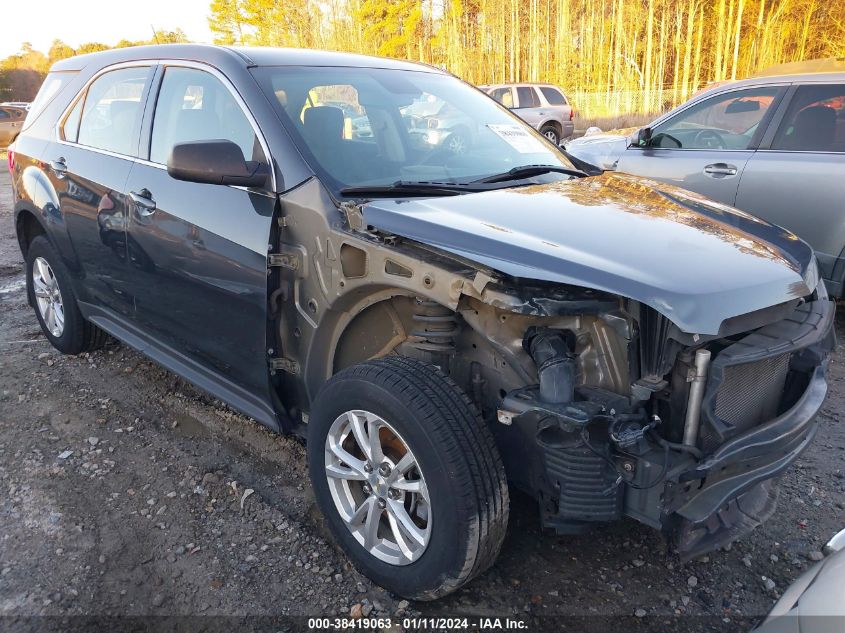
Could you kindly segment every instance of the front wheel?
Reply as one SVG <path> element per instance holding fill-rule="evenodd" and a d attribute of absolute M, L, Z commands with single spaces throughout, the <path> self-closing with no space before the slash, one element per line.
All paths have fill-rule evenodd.
<path fill-rule="evenodd" d="M 508 514 L 508 493 L 503 466 L 491 434 L 466 395 L 436 367 L 402 357 L 389 357 L 352 366 L 330 379 L 319 393 L 308 426 L 309 470 L 318 504 L 333 534 L 356 566 L 376 583 L 404 597 L 421 600 L 436 599 L 459 588 L 492 565 L 499 552 L 506 530 Z"/>

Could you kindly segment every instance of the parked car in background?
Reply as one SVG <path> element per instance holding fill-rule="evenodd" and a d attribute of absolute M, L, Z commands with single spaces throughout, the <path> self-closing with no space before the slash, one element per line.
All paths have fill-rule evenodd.
<path fill-rule="evenodd" d="M 14 140 L 21 130 L 27 112 L 24 107 L 15 105 L 0 105 L 0 147 L 4 148 Z"/>
<path fill-rule="evenodd" d="M 456 155 L 466 154 L 474 143 L 477 133 L 477 124 L 474 117 L 453 104 L 432 95 L 427 95 L 400 109 L 401 116 L 407 125 L 409 135 L 415 145 L 421 148 L 430 148 L 441 147 Z"/>
<path fill-rule="evenodd" d="M 430 66 L 348 54 L 291 49 L 167 45 L 123 48 L 62 60 L 54 65 L 9 156 L 17 238 L 26 263 L 27 298 L 47 340 L 65 354 L 97 349 L 109 333 L 271 429 L 304 435 L 315 498 L 333 535 L 360 571 L 401 596 L 431 601 L 458 589 L 494 564 L 507 530 L 510 489 L 520 489 L 536 500 L 540 526 L 566 534 L 588 532 L 629 517 L 666 533 L 684 559 L 696 558 L 751 531 L 775 512 L 779 477 L 813 440 L 825 394 L 835 315 L 810 246 L 787 231 L 675 187 L 615 172 L 588 176 L 528 124 L 459 79 Z M 425 134 L 455 127 L 460 120 L 476 133 L 461 153 Z M 373 140 L 356 140 L 346 125 L 353 111 L 368 116 Z"/>
<path fill-rule="evenodd" d="M 534 127 L 556 145 L 574 133 L 574 108 L 562 91 L 552 84 L 498 84 L 479 87 L 501 104 L 510 109 L 518 116 Z"/>
<path fill-rule="evenodd" d="M 824 72 L 826 65 L 817 65 L 818 72 L 795 75 L 765 75 L 712 88 L 632 134 L 599 134 L 570 141 L 565 146 L 569 154 L 605 169 L 610 169 L 660 180 L 694 191 L 782 226 L 808 241 L 816 251 L 822 274 L 832 295 L 845 297 L 845 212 L 845 72 Z"/>
<path fill-rule="evenodd" d="M 828 556 L 815 564 L 787 587 L 765 620 L 752 633 L 840 633 L 845 630 L 845 589 L 845 529 L 833 536 L 823 550 Z"/>

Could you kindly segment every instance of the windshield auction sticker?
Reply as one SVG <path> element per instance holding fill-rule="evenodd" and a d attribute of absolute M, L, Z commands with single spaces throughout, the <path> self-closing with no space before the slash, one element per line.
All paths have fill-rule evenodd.
<path fill-rule="evenodd" d="M 488 124 L 487 127 L 506 142 L 519 153 L 538 153 L 547 151 L 542 142 L 518 124 Z"/>

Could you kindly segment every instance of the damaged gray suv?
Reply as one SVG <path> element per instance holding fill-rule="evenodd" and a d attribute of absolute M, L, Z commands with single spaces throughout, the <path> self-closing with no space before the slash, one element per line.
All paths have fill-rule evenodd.
<path fill-rule="evenodd" d="M 684 558 L 694 557 L 747 533 L 774 512 L 778 477 L 812 440 L 824 395 L 834 313 L 808 245 L 780 228 L 672 186 L 615 173 L 587 175 L 537 132 L 477 90 L 432 67 L 382 59 L 315 51 L 174 45 L 123 49 L 63 60 L 54 66 L 10 156 L 18 240 L 26 261 L 28 298 L 49 341 L 71 355 L 96 348 L 111 334 L 275 431 L 305 434 L 314 493 L 331 531 L 353 562 L 374 581 L 408 598 L 433 599 L 454 591 L 494 563 L 505 536 L 511 487 L 535 497 L 542 525 L 565 535 L 595 529 L 628 516 L 664 532 Z M 413 103 L 441 101 L 472 123 L 465 152 L 422 141 L 404 112 Z"/>

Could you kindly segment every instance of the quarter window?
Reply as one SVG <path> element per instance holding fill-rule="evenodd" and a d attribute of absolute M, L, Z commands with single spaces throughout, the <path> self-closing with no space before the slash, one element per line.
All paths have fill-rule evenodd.
<path fill-rule="evenodd" d="M 157 100 L 153 124 L 150 152 L 150 160 L 155 163 L 166 164 L 173 146 L 184 142 L 215 140 L 229 140 L 240 147 L 246 160 L 267 162 L 251 123 L 232 94 L 220 80 L 208 72 L 190 68 L 171 67 L 166 69 Z"/>
<path fill-rule="evenodd" d="M 127 155 L 134 155 L 139 129 L 142 110 L 141 101 L 149 74 L 149 67 L 133 67 L 111 71 L 101 76 L 90 85 L 86 94 L 78 131 L 78 144 Z"/>
<path fill-rule="evenodd" d="M 845 152 L 845 84 L 838 85 L 816 85 L 799 87 L 794 96 L 788 110 L 772 144 L 773 149 L 793 151 Z"/>
<path fill-rule="evenodd" d="M 519 106 L 519 108 L 531 108 L 540 106 L 539 100 L 533 88 L 528 86 L 517 87 L 517 95 Z"/>
<path fill-rule="evenodd" d="M 551 87 L 540 87 L 539 89 L 545 98 L 549 105 L 567 105 L 567 102 L 563 94 L 555 88 Z"/>
<path fill-rule="evenodd" d="M 739 150 L 748 149 L 760 131 L 760 125 L 781 88 L 772 87 L 754 89 L 735 91 L 713 97 L 693 106 L 655 127 L 653 131 L 650 146 L 655 147 L 677 149 L 722 149 Z"/>

